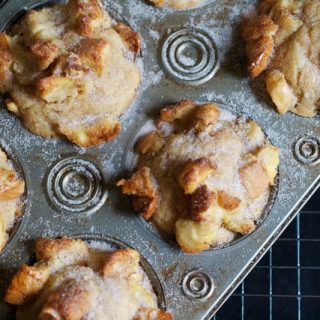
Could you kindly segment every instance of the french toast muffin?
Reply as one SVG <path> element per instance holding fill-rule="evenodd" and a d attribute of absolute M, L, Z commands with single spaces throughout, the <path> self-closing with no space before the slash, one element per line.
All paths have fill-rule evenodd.
<path fill-rule="evenodd" d="M 128 180 L 123 179 L 117 182 L 123 193 L 130 196 L 134 210 L 143 215 L 145 219 L 152 221 L 161 232 L 167 235 L 174 235 L 181 249 L 188 253 L 198 253 L 211 247 L 232 241 L 236 236 L 248 234 L 255 230 L 256 224 L 268 202 L 271 188 L 275 183 L 279 161 L 278 149 L 269 142 L 256 122 L 236 117 L 229 112 L 221 109 L 215 104 L 198 105 L 190 100 L 184 100 L 176 104 L 168 106 L 161 110 L 160 119 L 155 130 L 148 133 L 138 141 L 135 150 L 138 154 L 138 164 L 136 170 Z"/>
<path fill-rule="evenodd" d="M 5 295 L 6 302 L 17 306 L 17 320 L 59 320 L 63 319 L 74 320 L 80 319 L 93 320 L 111 320 L 115 319 L 128 320 L 171 320 L 172 316 L 158 308 L 157 299 L 148 278 L 139 264 L 140 256 L 136 250 L 126 248 L 111 251 L 96 245 L 90 246 L 83 240 L 65 238 L 59 239 L 42 238 L 36 241 L 35 246 L 36 263 L 31 266 L 24 264 L 14 276 Z"/>
<path fill-rule="evenodd" d="M 266 88 L 280 114 L 290 111 L 305 117 L 315 117 L 320 109 L 320 12 L 320 0 L 260 0 L 257 13 L 245 21 L 242 36 L 246 44 L 246 50 L 248 61 L 248 71 L 251 77 L 255 78 L 264 73 L 265 77 Z"/>
<path fill-rule="evenodd" d="M 22 201 L 21 197 L 24 192 L 25 187 L 25 183 L 18 176 L 13 167 L 11 163 L 8 159 L 6 154 L 0 147 L 0 252 L 2 251 L 6 244 L 8 240 L 10 232 L 14 224 L 20 216 L 21 214 Z"/>
<path fill-rule="evenodd" d="M 47 138 L 64 137 L 82 147 L 88 147 L 106 142 L 116 137 L 121 129 L 119 116 L 128 109 L 137 93 L 141 81 L 140 71 L 134 60 L 140 51 L 140 36 L 125 24 L 115 22 L 104 9 L 98 0 L 70 0 L 65 4 L 61 4 L 30 11 L 6 33 L 0 33 L 0 92 L 7 94 L 6 108 L 21 118 L 26 128 L 35 134 Z"/>
<path fill-rule="evenodd" d="M 180 10 L 192 8 L 199 6 L 205 1 L 203 0 L 148 0 L 151 2 L 155 5 L 159 7 L 166 6 L 170 7 L 174 9 Z"/>

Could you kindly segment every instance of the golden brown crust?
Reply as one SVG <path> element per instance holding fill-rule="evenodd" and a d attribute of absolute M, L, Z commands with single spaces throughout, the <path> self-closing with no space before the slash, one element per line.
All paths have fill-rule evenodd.
<path fill-rule="evenodd" d="M 127 195 L 133 196 L 133 204 L 135 211 L 140 212 L 147 219 L 151 218 L 153 214 L 157 207 L 158 203 L 159 197 L 157 189 L 154 184 L 151 173 L 150 168 L 144 167 L 134 173 L 131 178 L 127 180 L 123 179 L 117 182 L 117 186 L 121 186 L 123 193 Z"/>
<path fill-rule="evenodd" d="M 274 46 L 274 42 L 273 37 L 277 31 L 278 27 L 268 15 L 261 15 L 245 22 L 242 34 L 243 39 L 246 43 L 246 50 L 248 61 L 248 71 L 251 77 L 254 78 L 258 76 L 267 69 Z"/>
<path fill-rule="evenodd" d="M 120 250 L 113 251 L 107 258 L 102 268 L 102 276 L 106 277 L 127 278 L 136 273 L 139 266 L 140 257 L 139 253 L 135 250 L 131 249 L 118 249 Z"/>
<path fill-rule="evenodd" d="M 150 0 L 153 4 L 159 7 L 161 7 L 165 4 L 166 0 Z"/>
<path fill-rule="evenodd" d="M 60 124 L 59 129 L 60 133 L 67 137 L 71 141 L 83 147 L 88 147 L 101 144 L 102 143 L 107 142 L 117 137 L 117 136 L 121 130 L 121 126 L 120 123 L 107 118 L 103 120 L 95 122 L 93 125 L 82 126 L 81 128 L 74 128 L 61 125 Z"/>
<path fill-rule="evenodd" d="M 86 264 L 89 254 L 87 246 L 82 240 L 64 238 L 60 239 L 41 238 L 35 241 L 35 252 L 37 260 L 47 261 L 54 260 L 63 252 L 73 252 L 74 255 L 78 255 L 79 259 L 82 255 L 83 258 L 82 260 L 78 261 L 79 264 Z"/>
<path fill-rule="evenodd" d="M 269 180 L 269 185 L 274 187 L 275 183 L 275 179 L 277 175 L 277 169 L 279 165 L 280 160 L 279 155 L 279 149 L 274 146 L 270 144 L 268 144 L 258 149 L 256 153 L 257 160 L 261 163 L 265 170 L 268 176 Z"/>
<path fill-rule="evenodd" d="M 219 107 L 215 104 L 210 103 L 197 108 L 197 109 L 195 113 L 194 126 L 195 130 L 199 132 L 203 130 L 210 125 L 211 125 L 215 124 L 219 117 L 220 116 L 220 112 Z"/>
<path fill-rule="evenodd" d="M 246 51 L 248 59 L 248 71 L 251 77 L 252 78 L 256 78 L 267 69 L 273 49 L 274 45 L 274 40 L 270 37 L 260 37 L 257 41 L 250 43 L 246 44 Z"/>
<path fill-rule="evenodd" d="M 259 15 L 250 20 L 246 20 L 244 26 L 242 33 L 242 36 L 245 41 L 248 42 L 256 41 L 263 37 L 270 37 L 274 36 L 278 29 L 278 27 L 271 18 L 267 15 Z"/>
<path fill-rule="evenodd" d="M 10 186 L 16 179 L 16 175 L 15 171 L 5 167 L 0 167 L 0 191 L 6 191 Z M 5 161 L 7 161 L 6 159 Z M 2 154 L 2 151 L 1 152 Z"/>
<path fill-rule="evenodd" d="M 186 99 L 181 101 L 176 104 L 170 105 L 160 110 L 160 120 L 166 122 L 172 123 L 176 120 L 181 119 L 188 116 L 194 110 L 196 106 L 192 100 Z"/>
<path fill-rule="evenodd" d="M 150 168 L 144 167 L 134 173 L 131 178 L 127 180 L 123 179 L 117 182 L 117 186 L 121 186 L 122 190 L 122 192 L 128 195 L 138 195 L 138 196 L 142 195 L 151 196 L 155 193 L 155 189 L 152 181 Z"/>
<path fill-rule="evenodd" d="M 119 118 L 130 106 L 137 92 L 141 79 L 139 69 L 135 63 L 132 55 L 128 53 L 125 42 L 117 31 L 110 16 L 104 10 L 99 0 L 71 0 L 66 3 L 29 11 L 20 21 L 11 28 L 10 35 L 0 34 L 0 91 L 8 93 L 9 97 L 6 104 L 8 110 L 21 117 L 27 129 L 46 138 L 58 138 L 65 137 L 82 146 L 87 147 L 107 142 L 117 136 L 121 128 Z M 119 31 L 134 47 L 134 41 L 139 44 L 139 37 L 131 30 L 120 24 Z M 125 86 L 126 90 L 121 90 Z"/>
<path fill-rule="evenodd" d="M 294 94 L 291 88 L 288 84 L 284 76 L 280 71 L 276 70 L 272 70 L 266 74 L 266 87 L 268 92 L 277 108 L 278 112 L 281 114 L 285 113 L 291 109 L 295 106 L 298 100 Z"/>
<path fill-rule="evenodd" d="M 204 0 L 148 0 L 156 6 L 158 7 L 167 6 L 173 9 L 178 10 L 183 10 L 187 9 L 194 8 L 200 5 Z"/>
<path fill-rule="evenodd" d="M 152 290 L 151 284 L 139 264 L 140 256 L 136 250 L 126 248 L 109 252 L 94 246 L 90 247 L 82 240 L 64 238 L 62 239 L 38 239 L 36 245 L 36 254 L 37 262 L 32 266 L 23 265 L 13 278 L 5 296 L 5 300 L 10 303 L 19 306 L 17 312 L 17 319 L 65 320 L 83 320 L 89 316 L 95 319 L 122 319 L 127 320 L 132 319 L 134 315 L 143 316 L 145 320 L 151 316 L 155 319 L 162 320 L 170 320 L 170 315 L 157 308 L 156 296 Z M 83 256 L 87 258 L 83 267 Z"/>
<path fill-rule="evenodd" d="M 6 302 L 12 304 L 19 305 L 23 304 L 41 291 L 44 285 L 48 279 L 50 275 L 50 268 L 46 265 L 41 263 L 34 266 L 22 265 L 19 271 L 15 275 L 12 280 L 10 285 L 7 290 L 4 298 Z"/>
<path fill-rule="evenodd" d="M 55 240 L 43 238 L 36 241 L 36 247 L 35 249 L 38 262 L 33 266 L 23 265 L 14 277 L 6 293 L 5 299 L 8 303 L 21 305 L 39 293 L 51 274 L 65 266 L 74 264 L 83 265 L 87 263 L 89 255 L 88 249 L 84 242 L 80 240 L 68 239 L 61 239 Z"/>
<path fill-rule="evenodd" d="M 108 45 L 107 41 L 103 39 L 90 38 L 86 38 L 81 41 L 77 47 L 76 52 L 80 59 L 82 63 L 83 63 L 92 69 L 96 71 L 98 75 L 101 75 L 104 66 L 104 62 L 105 58 L 108 53 Z"/>
<path fill-rule="evenodd" d="M 4 151 L 3 152 L 0 147 L 0 253 L 5 246 L 12 228 L 17 219 L 21 216 L 22 212 L 22 208 L 21 197 L 25 189 L 25 185 L 24 181 L 19 179 L 16 172 L 12 167 L 12 165 L 8 160 L 7 156 Z"/>
<path fill-rule="evenodd" d="M 4 201 L 16 199 L 22 195 L 24 193 L 25 185 L 24 181 L 20 180 L 18 180 L 15 171 L 12 170 L 5 167 L 0 167 L 0 201 Z M 2 153 L 1 149 L 0 148 L 0 153 Z"/>
<path fill-rule="evenodd" d="M 320 65 L 318 57 L 320 53 L 319 38 L 320 28 L 319 1 L 304 0 L 300 1 L 288 1 L 260 0 L 258 14 L 245 21 L 242 37 L 246 43 L 246 50 L 249 64 L 248 71 L 252 78 L 257 77 L 267 69 L 265 81 L 268 92 L 279 113 L 293 112 L 301 116 L 314 117 L 319 109 L 320 89 Z"/>
<path fill-rule="evenodd" d="M 81 88 L 76 80 L 68 77 L 52 75 L 38 80 L 35 85 L 36 95 L 47 102 L 52 103 L 61 102 L 69 98 L 77 96 Z"/>
<path fill-rule="evenodd" d="M 229 211 L 231 211 L 239 207 L 241 200 L 238 198 L 230 195 L 224 191 L 218 191 L 218 198 L 217 198 L 219 205 L 220 206 L 225 209 Z"/>
<path fill-rule="evenodd" d="M 152 198 L 145 196 L 132 196 L 131 200 L 134 211 L 140 213 L 144 216 L 145 219 L 150 219 L 155 211 L 158 205 L 158 195 L 156 195 L 156 196 Z"/>
<path fill-rule="evenodd" d="M 232 216 L 233 213 L 229 214 L 231 215 L 226 215 L 223 222 L 226 228 L 229 230 L 242 235 L 246 235 L 249 234 L 255 230 L 255 225 L 253 221 L 249 219 L 243 218 L 238 219 L 234 219 Z"/>
<path fill-rule="evenodd" d="M 141 48 L 141 41 L 140 36 L 137 32 L 133 31 L 130 27 L 122 23 L 118 23 L 115 28 L 115 29 L 120 35 L 127 45 L 128 49 L 133 52 L 136 56 L 140 54 Z"/>
<path fill-rule="evenodd" d="M 248 193 L 251 198 L 256 198 L 258 197 L 268 188 L 269 182 L 268 176 L 265 170 L 262 165 L 258 162 L 253 162 L 246 165 L 240 169 L 240 175 L 242 182 Z"/>
<path fill-rule="evenodd" d="M 197 222 L 185 219 L 180 219 L 175 223 L 176 233 L 176 239 L 179 245 L 184 252 L 189 253 L 198 253 L 202 251 L 206 250 L 210 248 L 214 241 L 214 233 L 217 227 L 214 223 L 208 222 Z"/>
<path fill-rule="evenodd" d="M 54 64 L 52 73 L 59 76 L 63 74 L 64 74 L 68 77 L 76 78 L 80 78 L 83 74 L 84 71 L 87 72 L 87 68 L 83 65 L 79 57 L 79 56 L 74 53 L 70 53 L 68 54 L 59 56 L 55 61 Z"/>
<path fill-rule="evenodd" d="M 213 206 L 216 200 L 216 195 L 214 192 L 210 191 L 206 185 L 203 185 L 198 188 L 191 194 L 190 201 L 190 209 L 192 220 L 198 222 L 203 221 L 207 221 L 208 219 L 208 213 L 209 209 Z"/>
<path fill-rule="evenodd" d="M 76 30 L 83 36 L 89 37 L 94 35 L 95 28 L 104 17 L 104 12 L 100 5 L 98 0 L 69 0 L 68 6 L 74 15 L 75 24 Z"/>
<path fill-rule="evenodd" d="M 133 320 L 173 320 L 173 316 L 171 314 L 167 313 L 164 311 L 159 309 L 147 308 L 141 308 L 140 310 L 139 308 L 137 315 L 134 316 Z"/>
<path fill-rule="evenodd" d="M 165 141 L 163 136 L 160 132 L 156 131 L 152 131 L 139 140 L 135 148 L 136 151 L 141 154 L 154 154 L 159 151 L 160 151 L 163 146 Z"/>
<path fill-rule="evenodd" d="M 261 0 L 258 6 L 258 12 L 261 14 L 267 14 L 271 11 L 270 10 L 274 4 L 275 4 L 276 0 Z"/>
<path fill-rule="evenodd" d="M 4 201 L 16 199 L 21 196 L 24 192 L 25 188 L 25 184 L 24 181 L 20 181 L 18 180 L 19 181 L 14 181 L 11 185 L 11 187 L 5 190 L 1 190 L 1 187 L 0 190 L 0 201 Z"/>
<path fill-rule="evenodd" d="M 42 40 L 38 40 L 30 46 L 30 50 L 38 62 L 38 67 L 39 65 L 40 70 L 44 70 L 48 68 L 49 66 L 55 59 L 58 55 L 59 54 L 59 50 L 57 46 L 50 41 Z"/>
<path fill-rule="evenodd" d="M 177 242 L 184 252 L 195 253 L 208 249 L 211 245 L 218 245 L 232 241 L 237 233 L 246 234 L 254 230 L 256 222 L 268 201 L 270 188 L 277 172 L 278 163 L 276 159 L 277 148 L 273 147 L 275 152 L 265 149 L 269 144 L 261 128 L 253 121 L 239 121 L 226 111 L 220 110 L 215 104 L 209 104 L 202 106 L 185 101 L 165 108 L 161 116 L 161 121 L 168 121 L 172 124 L 164 124 L 156 131 L 152 131 L 140 140 L 136 149 L 140 155 L 138 166 L 138 171 L 144 168 L 148 168 L 148 174 L 154 176 L 159 186 L 158 202 L 152 211 L 152 222 L 167 235 L 175 234 Z M 140 183 L 138 188 L 127 183 L 128 190 L 122 190 L 123 193 L 136 197 L 133 202 L 136 211 L 150 203 L 150 197 L 141 197 L 145 190 L 144 183 Z M 132 195 L 132 190 L 139 190 L 140 196 Z M 117 185 L 124 186 L 127 181 L 122 179 Z M 135 183 L 140 180 L 134 178 L 135 173 L 132 177 Z"/>
<path fill-rule="evenodd" d="M 199 159 L 187 162 L 178 178 L 179 183 L 182 188 L 186 194 L 192 194 L 196 189 L 200 187 L 205 180 L 209 174 L 211 174 L 215 171 L 216 167 L 211 163 L 209 159 L 205 158 L 199 158 Z"/>
<path fill-rule="evenodd" d="M 5 225 L 3 221 L 1 219 L 0 222 L 0 251 L 2 251 L 6 244 L 7 240 L 6 226 Z"/>
<path fill-rule="evenodd" d="M 42 309 L 39 315 L 39 320 L 59 320 L 63 319 L 74 320 L 79 320 L 83 319 L 90 309 L 90 292 L 89 292 L 73 279 L 68 279 L 57 289 L 48 296 L 47 300 Z"/>
<path fill-rule="evenodd" d="M 4 92 L 8 90 L 12 77 L 12 73 L 10 69 L 12 64 L 14 60 L 10 50 L 8 42 L 8 38 L 6 34 L 2 32 L 1 34 L 0 32 L 0 92 Z"/>

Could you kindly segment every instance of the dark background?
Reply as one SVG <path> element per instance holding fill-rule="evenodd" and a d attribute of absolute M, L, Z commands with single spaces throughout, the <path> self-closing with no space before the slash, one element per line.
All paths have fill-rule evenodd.
<path fill-rule="evenodd" d="M 218 312 L 212 320 L 320 320 L 320 188 L 298 215 L 288 228 L 234 293 Z"/>

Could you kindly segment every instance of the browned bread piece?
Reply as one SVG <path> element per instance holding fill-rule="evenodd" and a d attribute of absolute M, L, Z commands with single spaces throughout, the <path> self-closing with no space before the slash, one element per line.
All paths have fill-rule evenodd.
<path fill-rule="evenodd" d="M 143 167 L 134 173 L 130 179 L 126 180 L 122 179 L 117 182 L 117 186 L 121 187 L 123 193 L 132 196 L 132 203 L 135 210 L 143 214 L 146 219 L 150 219 L 157 208 L 159 197 L 157 189 L 153 181 L 150 168 Z"/>
<path fill-rule="evenodd" d="M 138 142 L 135 149 L 138 154 L 138 162 L 136 170 L 128 180 L 121 179 L 118 183 L 123 193 L 130 196 L 134 211 L 142 214 L 160 229 L 166 235 L 174 235 L 182 250 L 189 253 L 198 253 L 211 247 L 232 241 L 238 234 L 247 234 L 255 230 L 255 223 L 262 213 L 269 199 L 270 187 L 274 186 L 279 162 L 279 150 L 270 144 L 258 124 L 251 120 L 237 120 L 235 116 L 213 104 L 199 105 L 190 100 L 183 100 L 161 109 L 158 129 L 145 134 Z"/>
<path fill-rule="evenodd" d="M 173 316 L 171 314 L 167 313 L 162 310 L 157 309 L 145 308 L 141 308 L 138 312 L 138 313 L 134 318 L 133 320 L 173 320 Z"/>
<path fill-rule="evenodd" d="M 301 116 L 312 117 L 316 115 L 320 108 L 320 64 L 319 60 L 320 50 L 320 0 L 304 0 L 300 1 L 294 0 L 287 1 L 261 0 L 259 4 L 258 12 L 250 18 L 245 20 L 242 36 L 245 42 L 248 62 L 248 72 L 253 79 L 265 72 L 266 88 L 279 113 L 293 112 Z"/>
<path fill-rule="evenodd" d="M 150 2 L 159 7 L 166 6 L 168 6 L 174 9 L 179 10 L 194 8 L 200 5 L 205 1 L 203 0 L 149 0 Z"/>
<path fill-rule="evenodd" d="M 115 138 L 121 130 L 119 118 L 129 107 L 136 95 L 141 79 L 140 72 L 135 60 L 141 48 L 140 36 L 124 24 L 115 24 L 102 6 L 99 0 L 70 0 L 63 4 L 58 4 L 37 10 L 31 10 L 6 33 L 0 33 L 0 92 L 8 95 L 6 102 L 7 109 L 22 118 L 25 127 L 35 134 L 48 138 L 65 138 L 82 147 L 89 147 L 107 142 Z"/>
<path fill-rule="evenodd" d="M 131 51 L 136 55 L 140 54 L 141 48 L 141 42 L 140 35 L 128 26 L 122 23 L 118 23 L 115 28 L 115 29 L 120 35 L 125 42 L 127 46 L 127 48 Z"/>
<path fill-rule="evenodd" d="M 137 272 L 139 265 L 140 257 L 139 253 L 135 250 L 131 249 L 120 249 L 111 253 L 107 258 L 103 266 L 102 271 L 103 276 L 108 277 L 120 277 L 127 278 L 131 275 Z"/>
<path fill-rule="evenodd" d="M 89 258 L 89 252 L 85 243 L 81 240 L 65 239 L 60 239 L 56 240 L 50 239 L 39 239 L 36 243 L 36 254 L 38 262 L 34 266 L 23 265 L 13 278 L 5 296 L 5 301 L 12 304 L 20 305 L 25 303 L 30 300 L 41 291 L 51 275 L 66 266 L 75 264 L 79 265 L 83 265 L 87 263 Z"/>
<path fill-rule="evenodd" d="M 88 319 L 105 320 L 119 319 L 124 320 L 133 320 L 137 319 L 144 320 L 156 319 L 161 320 L 172 320 L 172 316 L 157 307 L 157 300 L 149 280 L 139 263 L 140 255 L 136 250 L 127 248 L 105 251 L 95 244 L 91 247 L 85 241 L 67 238 L 57 239 L 43 238 L 36 241 L 35 250 L 37 262 L 31 266 L 24 264 L 13 278 L 5 296 L 7 302 L 17 306 L 17 320 L 59 320 L 63 319 L 74 320 Z"/>
<path fill-rule="evenodd" d="M 25 183 L 18 175 L 14 169 L 5 152 L 0 148 L 0 254 L 7 242 L 9 237 L 9 234 L 14 224 L 21 215 L 22 200 L 22 196 L 25 190 Z"/>
<path fill-rule="evenodd" d="M 11 67 L 14 60 L 14 59 L 11 53 L 9 45 L 9 38 L 5 33 L 1 32 L 0 35 L 0 93 L 3 92 L 7 91 L 9 87 L 12 80 L 12 76 Z"/>

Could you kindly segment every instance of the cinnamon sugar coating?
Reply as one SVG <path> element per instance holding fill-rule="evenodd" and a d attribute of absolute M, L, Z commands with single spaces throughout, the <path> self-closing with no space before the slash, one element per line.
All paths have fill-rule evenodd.
<path fill-rule="evenodd" d="M 5 246 L 8 240 L 10 232 L 14 224 L 19 218 L 21 214 L 21 209 L 22 205 L 21 198 L 25 190 L 25 182 L 21 179 L 18 176 L 4 151 L 0 147 L 0 254 Z"/>
<path fill-rule="evenodd" d="M 293 0 L 286 1 L 280 0 L 261 0 L 256 14 L 245 20 L 242 35 L 245 42 L 248 61 L 248 71 L 251 77 L 255 78 L 265 72 L 266 88 L 279 113 L 285 113 L 289 111 L 305 117 L 311 117 L 316 116 L 320 108 L 320 63 L 319 59 L 320 51 L 320 0 L 305 0 L 301 1 Z"/>
<path fill-rule="evenodd" d="M 167 6 L 177 10 L 180 10 L 194 8 L 201 5 L 205 0 L 148 0 L 152 3 L 158 7 L 160 7 Z"/>
<path fill-rule="evenodd" d="M 277 148 L 271 145 L 258 125 L 252 120 L 238 119 L 229 112 L 212 103 L 199 105 L 187 99 L 161 109 L 158 129 L 147 134 L 138 141 L 136 149 L 138 153 L 138 168 L 128 180 L 123 179 L 117 184 L 122 188 L 122 192 L 130 196 L 135 211 L 142 214 L 146 217 L 144 208 L 136 205 L 140 198 L 143 203 L 149 194 L 148 218 L 165 234 L 174 235 L 183 252 L 196 253 L 217 245 L 231 241 L 238 235 L 243 235 L 252 232 L 265 207 L 268 202 L 271 188 L 273 186 L 279 162 L 279 154 Z M 147 173 L 147 179 L 143 177 L 142 172 Z M 154 202 L 151 207 L 151 198 Z"/>
<path fill-rule="evenodd" d="M 36 134 L 46 138 L 56 138 L 63 137 L 83 147 L 88 147 L 106 142 L 116 137 L 121 130 L 120 115 L 126 111 L 135 97 L 140 84 L 141 76 L 135 61 L 141 47 L 139 35 L 126 25 L 114 22 L 102 6 L 99 0 L 70 0 L 65 4 L 61 4 L 30 11 L 6 33 L 0 33 L 0 93 L 7 93 L 9 97 L 6 102 L 8 110 L 19 116 L 27 129 Z"/>
<path fill-rule="evenodd" d="M 63 319 L 74 320 L 84 319 L 93 320 L 110 320 L 114 319 L 131 320 L 173 320 L 172 316 L 157 307 L 157 301 L 149 280 L 139 264 L 140 256 L 138 252 L 132 249 L 120 249 L 112 251 L 108 251 L 95 247 L 91 247 L 85 242 L 81 240 L 65 238 L 59 239 L 52 239 L 44 238 L 36 241 L 35 250 L 37 261 L 33 266 L 23 265 L 13 278 L 5 296 L 6 302 L 19 306 L 17 310 L 17 319 L 29 320 L 59 320 Z"/>

